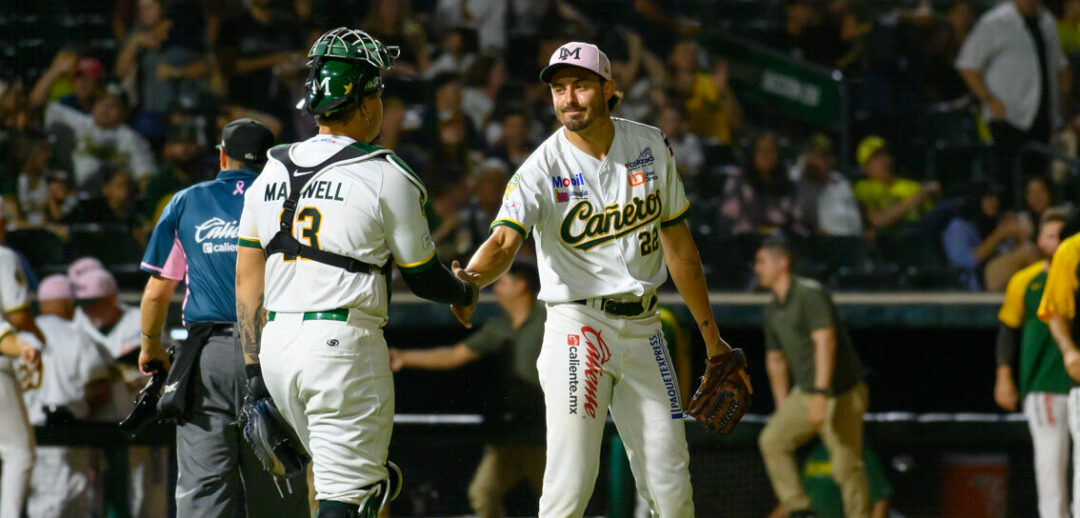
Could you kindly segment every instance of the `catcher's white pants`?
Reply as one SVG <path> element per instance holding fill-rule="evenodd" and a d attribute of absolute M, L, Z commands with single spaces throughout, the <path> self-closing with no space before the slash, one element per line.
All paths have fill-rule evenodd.
<path fill-rule="evenodd" d="M 287 421 L 292 425 L 312 459 L 317 499 L 335 501 L 363 506 L 374 489 L 363 489 L 388 477 L 386 464 L 394 414 L 394 390 L 388 352 L 381 330 L 361 327 L 344 322 L 327 320 L 303 320 L 301 313 L 279 313 L 264 328 L 259 358 L 265 383 L 275 403 Z"/>
<path fill-rule="evenodd" d="M 1026 395 L 1023 402 L 1023 408 L 1028 424 L 1034 448 L 1034 461 L 1038 498 L 1038 510 L 1040 518 L 1065 518 L 1069 517 L 1068 506 L 1068 497 L 1067 470 L 1069 458 L 1071 420 L 1068 409 L 1068 395 L 1039 392 L 1033 392 Z"/>
<path fill-rule="evenodd" d="M 9 360 L 0 360 L 0 461 L 2 465 L 0 473 L 0 518 L 20 518 L 28 492 L 29 482 L 35 458 L 35 448 L 34 437 L 28 421 L 20 389 Z"/>
<path fill-rule="evenodd" d="M 613 318 L 598 310 L 572 303 L 549 305 L 543 346 L 537 364 L 546 404 L 547 434 L 547 457 L 538 516 L 549 518 L 581 517 L 592 494 L 599 467 L 603 431 L 609 409 L 624 443 L 639 493 L 646 499 L 654 517 L 687 518 L 694 516 L 689 470 L 689 458 L 679 388 L 657 316 L 638 319 Z"/>

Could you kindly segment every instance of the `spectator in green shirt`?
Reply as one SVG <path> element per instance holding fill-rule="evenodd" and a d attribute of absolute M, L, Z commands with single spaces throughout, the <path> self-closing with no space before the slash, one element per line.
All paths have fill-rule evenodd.
<path fill-rule="evenodd" d="M 759 437 L 759 445 L 768 474 L 779 503 L 794 517 L 813 516 L 810 498 L 799 482 L 795 450 L 818 435 L 825 444 L 832 462 L 832 475 L 842 490 L 845 516 L 852 518 L 870 517 L 870 497 L 862 456 L 863 415 L 868 407 L 868 390 L 861 378 L 861 364 L 829 295 L 818 282 L 792 275 L 792 254 L 787 242 L 778 238 L 769 238 L 757 252 L 754 269 L 762 286 L 771 290 L 775 296 L 765 309 L 766 365 L 776 409 Z"/>
<path fill-rule="evenodd" d="M 496 301 L 506 314 L 487 322 L 477 331 L 456 345 L 423 350 L 406 350 L 390 349 L 391 369 L 396 372 L 404 368 L 435 370 L 454 369 L 489 355 L 497 355 L 507 379 L 505 386 L 505 408 L 500 408 L 497 414 L 500 420 L 496 425 L 500 428 L 499 443 L 488 444 L 468 490 L 471 506 L 480 518 L 502 518 L 502 497 L 521 480 L 526 480 L 538 499 L 541 491 L 545 459 L 544 434 L 545 406 L 536 365 L 543 341 L 546 313 L 544 304 L 536 299 L 540 284 L 537 268 L 516 262 L 494 285 Z"/>

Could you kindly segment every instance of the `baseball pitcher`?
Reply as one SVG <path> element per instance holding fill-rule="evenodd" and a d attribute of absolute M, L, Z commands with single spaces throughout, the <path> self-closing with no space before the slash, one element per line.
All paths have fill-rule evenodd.
<path fill-rule="evenodd" d="M 701 414 L 714 428 L 729 431 L 748 404 L 748 381 L 741 352 L 731 353 L 714 324 L 698 250 L 683 219 L 689 207 L 667 138 L 656 128 L 609 116 L 618 100 L 608 57 L 593 44 L 573 42 L 556 49 L 539 78 L 549 85 L 556 114 L 563 125 L 528 158 L 509 182 L 492 233 L 465 269 L 484 287 L 506 271 L 525 237 L 535 228 L 541 283 L 539 298 L 548 304 L 544 341 L 537 365 L 545 396 L 548 451 L 539 510 L 540 517 L 582 517 L 592 492 L 598 471 L 603 430 L 609 409 L 626 446 L 637 487 L 656 517 L 693 517 L 688 453 L 679 388 L 659 323 L 656 289 L 666 281 L 668 270 L 696 321 L 712 358 L 710 389 L 735 381 L 736 391 L 712 400 Z M 459 318 L 468 318 L 468 308 L 458 308 Z"/>

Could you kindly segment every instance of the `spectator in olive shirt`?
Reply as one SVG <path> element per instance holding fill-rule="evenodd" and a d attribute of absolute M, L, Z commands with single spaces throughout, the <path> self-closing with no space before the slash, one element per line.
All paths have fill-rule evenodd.
<path fill-rule="evenodd" d="M 819 435 L 829 452 L 833 467 L 833 477 L 841 488 L 845 516 L 853 518 L 870 517 L 870 497 L 862 456 L 863 416 L 868 406 L 868 389 L 861 379 L 861 366 L 829 295 L 817 281 L 794 276 L 791 271 L 792 253 L 786 241 L 770 237 L 757 252 L 754 269 L 762 286 L 771 290 L 775 296 L 765 309 L 766 365 L 776 409 L 758 439 L 768 474 L 778 500 L 793 517 L 812 516 L 809 498 L 800 483 L 795 454 L 796 449 Z"/>
<path fill-rule="evenodd" d="M 544 303 L 536 301 L 540 286 L 537 269 L 531 265 L 516 263 L 495 283 L 494 290 L 497 302 L 506 314 L 487 322 L 477 331 L 456 345 L 424 350 L 406 350 L 390 349 L 391 369 L 396 372 L 403 368 L 434 370 L 452 369 L 496 353 L 501 364 L 500 372 L 509 373 L 505 383 L 504 407 L 487 413 L 498 417 L 500 443 L 488 445 L 468 490 L 471 506 L 480 518 L 503 517 L 502 497 L 521 480 L 526 480 L 538 499 L 541 490 L 545 460 L 544 436 L 545 408 L 536 365 L 543 341 L 546 313 Z"/>

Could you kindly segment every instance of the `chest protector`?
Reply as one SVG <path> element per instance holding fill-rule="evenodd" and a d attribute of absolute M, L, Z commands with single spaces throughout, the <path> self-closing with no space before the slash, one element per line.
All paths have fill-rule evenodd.
<path fill-rule="evenodd" d="M 288 152 L 293 146 L 283 146 L 270 149 L 270 156 L 283 164 L 287 171 L 290 185 L 290 194 L 284 202 L 280 220 L 280 228 L 264 249 L 265 257 L 279 253 L 302 258 L 341 268 L 351 273 L 384 273 L 385 265 L 369 264 L 354 258 L 319 249 L 303 243 L 293 236 L 293 223 L 298 201 L 305 185 L 313 178 L 329 168 L 339 165 L 343 162 L 355 163 L 391 153 L 391 150 L 383 149 L 368 153 L 348 145 L 322 162 L 312 167 L 300 167 L 291 160 Z"/>

